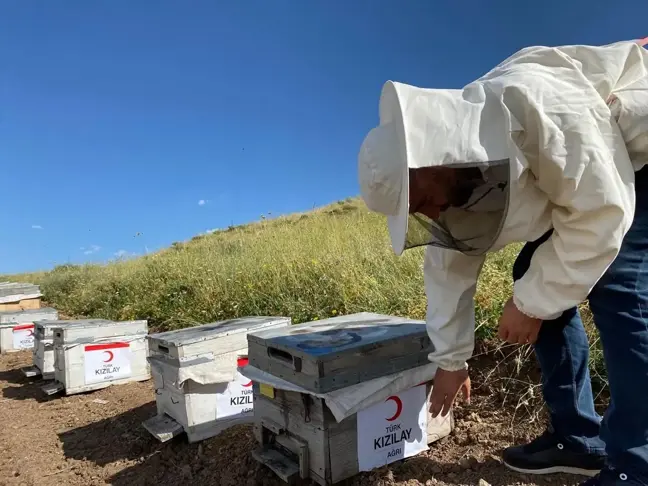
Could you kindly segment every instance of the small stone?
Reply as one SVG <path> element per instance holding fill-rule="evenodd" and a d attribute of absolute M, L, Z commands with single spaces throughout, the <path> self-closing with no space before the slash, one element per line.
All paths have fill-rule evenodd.
<path fill-rule="evenodd" d="M 479 423 L 482 423 L 482 421 L 481 417 L 474 412 L 469 415 L 470 422 L 471 421 Z"/>
<path fill-rule="evenodd" d="M 487 481 L 482 478 L 481 477 L 478 483 L 479 486 L 492 486 Z"/>

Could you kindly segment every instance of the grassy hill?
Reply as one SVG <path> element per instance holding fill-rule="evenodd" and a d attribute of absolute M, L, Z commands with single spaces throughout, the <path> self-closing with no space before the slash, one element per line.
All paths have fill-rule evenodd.
<path fill-rule="evenodd" d="M 423 287 L 422 249 L 409 251 L 401 258 L 396 257 L 389 246 L 387 230 L 383 219 L 369 212 L 359 200 L 350 199 L 311 212 L 258 222 L 196 237 L 187 242 L 177 243 L 160 252 L 139 258 L 105 265 L 60 266 L 48 273 L 13 276 L 8 278 L 34 281 L 42 284 L 47 302 L 69 315 L 123 319 L 147 318 L 156 329 L 168 329 L 238 316 L 257 314 L 290 316 L 296 322 L 361 311 L 370 311 L 423 318 L 426 304 Z M 510 248 L 490 257 L 478 288 L 478 321 L 483 331 L 492 326 L 497 313 L 510 294 L 510 269 L 516 254 L 516 248 Z"/>
<path fill-rule="evenodd" d="M 47 302 L 66 315 L 118 319 L 148 319 L 152 330 L 166 330 L 246 315 L 283 315 L 292 317 L 295 323 L 363 311 L 424 318 L 426 306 L 422 273 L 423 249 L 410 250 L 399 258 L 392 253 L 384 219 L 372 213 L 358 199 L 349 199 L 311 212 L 261 221 L 195 237 L 191 241 L 175 243 L 168 249 L 139 258 L 102 265 L 62 265 L 49 272 L 7 276 L 2 279 L 29 281 L 41 284 Z M 476 299 L 477 334 L 481 339 L 493 336 L 501 308 L 512 292 L 511 268 L 520 246 L 514 245 L 489 256 L 478 283 Z M 519 370 L 521 365 L 534 362 L 529 347 L 509 347 L 498 352 L 498 363 L 506 362 Z M 605 383 L 600 348 L 593 334 L 592 371 L 600 385 Z M 584 305 L 586 327 L 592 331 L 589 315 Z"/>

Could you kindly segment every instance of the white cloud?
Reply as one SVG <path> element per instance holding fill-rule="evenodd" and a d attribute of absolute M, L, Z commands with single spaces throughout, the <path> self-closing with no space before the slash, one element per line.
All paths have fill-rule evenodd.
<path fill-rule="evenodd" d="M 37 230 L 41 230 L 44 228 L 40 225 L 32 225 L 31 228 Z"/>
<path fill-rule="evenodd" d="M 203 205 L 207 204 L 208 200 L 202 199 L 201 198 L 198 202 L 199 207 L 200 206 L 204 206 Z"/>
<path fill-rule="evenodd" d="M 92 245 L 89 247 L 80 247 L 81 251 L 83 251 L 85 255 L 90 255 L 96 253 L 101 250 L 101 247 L 97 245 Z"/>
<path fill-rule="evenodd" d="M 119 259 L 138 256 L 137 255 L 137 253 L 127 251 L 127 250 L 122 249 L 114 253 L 114 256 Z"/>

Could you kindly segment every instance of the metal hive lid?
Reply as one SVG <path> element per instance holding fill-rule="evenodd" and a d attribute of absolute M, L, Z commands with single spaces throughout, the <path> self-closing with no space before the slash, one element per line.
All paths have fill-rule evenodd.
<path fill-rule="evenodd" d="M 27 310 L 15 311 L 8 311 L 0 312 L 0 324 L 10 323 L 15 322 L 20 322 L 15 320 L 24 318 L 28 319 L 33 316 L 37 317 L 41 315 L 57 315 L 56 309 L 48 307 L 49 308 L 43 308 Z M 41 321 L 46 319 L 40 319 Z"/>
<path fill-rule="evenodd" d="M 182 329 L 154 334 L 149 335 L 149 339 L 154 339 L 171 346 L 177 347 L 208 340 L 222 338 L 226 336 L 256 331 L 285 322 L 290 322 L 290 318 L 286 317 L 252 316 L 221 321 Z"/>
<path fill-rule="evenodd" d="M 249 336 L 249 340 L 261 342 L 265 345 L 299 354 L 322 358 L 327 357 L 332 359 L 341 352 L 373 346 L 379 343 L 384 344 L 411 336 L 427 336 L 425 321 L 371 313 L 357 313 L 283 328 L 267 330 Z"/>
<path fill-rule="evenodd" d="M 81 319 L 77 320 L 45 320 L 36 322 L 35 324 L 44 328 L 66 328 L 76 326 L 91 324 L 95 325 L 105 323 L 112 323 L 116 321 L 114 321 L 103 319 Z"/>

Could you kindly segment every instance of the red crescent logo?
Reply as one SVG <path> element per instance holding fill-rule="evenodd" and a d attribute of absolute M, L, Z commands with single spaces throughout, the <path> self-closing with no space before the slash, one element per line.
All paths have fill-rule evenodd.
<path fill-rule="evenodd" d="M 28 337 L 30 337 L 34 336 L 34 331 L 33 329 L 29 331 Z"/>
<path fill-rule="evenodd" d="M 388 418 L 385 419 L 388 421 L 393 421 L 397 419 L 400 415 L 402 411 L 403 406 L 402 401 L 398 396 L 391 396 L 386 399 L 386 402 L 391 400 L 395 403 L 397 408 L 395 413 L 392 417 Z"/>
<path fill-rule="evenodd" d="M 239 367 L 243 367 L 247 366 L 249 361 L 247 357 L 239 357 L 237 360 L 237 366 Z M 252 386 L 253 382 L 254 381 L 250 381 L 250 382 L 241 386 L 245 387 L 249 387 Z"/>
<path fill-rule="evenodd" d="M 111 362 L 114 358 L 114 353 L 111 351 L 107 351 L 109 350 L 103 352 L 106 353 L 109 355 L 109 356 L 107 360 L 104 360 L 105 363 L 107 363 Z"/>

